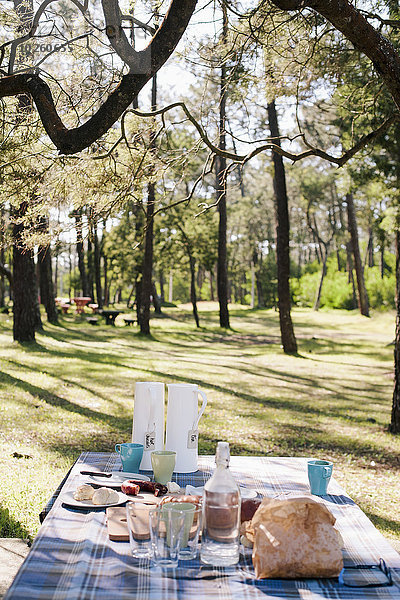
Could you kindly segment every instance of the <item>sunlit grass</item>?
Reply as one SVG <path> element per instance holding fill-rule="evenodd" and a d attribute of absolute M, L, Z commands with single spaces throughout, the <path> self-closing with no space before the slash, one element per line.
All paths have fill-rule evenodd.
<path fill-rule="evenodd" d="M 393 357 L 394 313 L 376 314 L 369 320 L 355 312 L 294 310 L 293 316 L 299 347 L 299 356 L 287 356 L 281 351 L 278 314 L 272 310 L 253 310 L 238 306 L 231 306 L 231 331 L 219 328 L 216 303 L 200 304 L 201 329 L 195 329 L 190 306 L 166 309 L 163 317 L 152 319 L 152 339 L 142 338 L 133 327 L 92 326 L 72 316 L 63 317 L 60 327 L 45 325 L 45 333 L 37 335 L 37 344 L 21 346 L 12 342 L 11 321 L 5 314 L 0 317 L 0 382 L 1 390 L 0 521 L 3 535 L 34 535 L 38 527 L 38 513 L 79 453 L 87 449 L 112 451 L 115 443 L 130 440 L 132 424 L 134 383 L 138 380 L 197 382 L 206 392 L 210 402 L 200 425 L 200 453 L 214 453 L 216 441 L 223 438 L 231 443 L 232 453 L 310 456 L 322 456 L 334 459 L 336 477 L 386 535 L 400 538 L 400 510 L 398 506 L 397 487 L 400 452 L 400 437 L 388 434 L 393 386 Z M 32 458 L 14 458 L 14 451 Z"/>

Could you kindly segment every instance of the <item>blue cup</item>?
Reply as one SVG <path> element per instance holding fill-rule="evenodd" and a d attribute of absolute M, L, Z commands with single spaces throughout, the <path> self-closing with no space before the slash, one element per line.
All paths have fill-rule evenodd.
<path fill-rule="evenodd" d="M 122 465 L 123 471 L 135 473 L 139 471 L 139 467 L 143 456 L 143 452 L 144 448 L 143 444 L 137 443 L 124 443 L 120 444 L 115 444 L 115 451 L 120 454 Z"/>
<path fill-rule="evenodd" d="M 333 463 L 329 461 L 313 459 L 308 461 L 307 465 L 308 469 L 308 476 L 311 494 L 319 496 L 326 495 L 327 493 L 327 489 L 332 473 L 333 467 Z"/>

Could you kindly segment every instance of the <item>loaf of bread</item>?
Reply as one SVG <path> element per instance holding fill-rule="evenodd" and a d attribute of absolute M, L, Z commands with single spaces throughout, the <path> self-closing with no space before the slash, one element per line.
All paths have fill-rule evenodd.
<path fill-rule="evenodd" d="M 341 544 L 341 538 L 334 526 L 335 519 L 325 505 L 308 497 L 300 497 L 281 500 L 265 498 L 251 520 L 245 524 L 246 538 L 254 542 L 252 558 L 257 578 L 283 578 L 287 579 L 337 577 L 343 567 Z"/>

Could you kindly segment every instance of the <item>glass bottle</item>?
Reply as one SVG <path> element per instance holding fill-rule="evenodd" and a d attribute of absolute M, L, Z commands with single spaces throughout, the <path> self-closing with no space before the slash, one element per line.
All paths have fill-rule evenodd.
<path fill-rule="evenodd" d="M 239 561 L 240 538 L 239 534 L 241 501 L 239 488 L 229 470 L 230 452 L 228 442 L 218 442 L 216 453 L 216 471 L 204 486 L 203 509 L 203 526 L 200 558 L 203 563 L 218 566 L 229 566 L 234 565 Z"/>

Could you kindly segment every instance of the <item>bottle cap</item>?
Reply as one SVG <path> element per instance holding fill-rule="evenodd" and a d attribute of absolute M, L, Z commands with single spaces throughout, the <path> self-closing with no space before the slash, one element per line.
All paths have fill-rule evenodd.
<path fill-rule="evenodd" d="M 229 465 L 230 458 L 230 454 L 229 443 L 227 442 L 218 442 L 216 452 L 216 463 L 219 463 L 224 462 Z"/>

